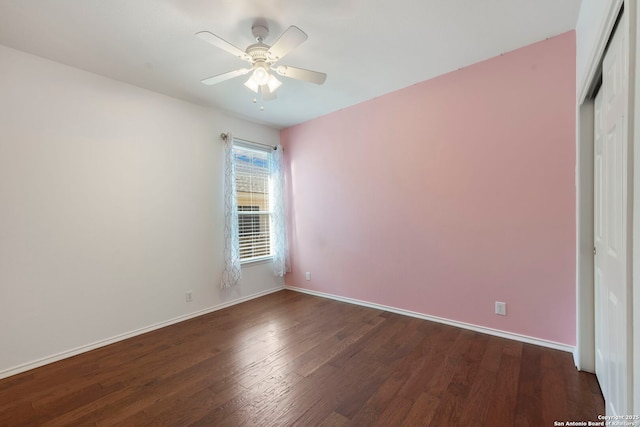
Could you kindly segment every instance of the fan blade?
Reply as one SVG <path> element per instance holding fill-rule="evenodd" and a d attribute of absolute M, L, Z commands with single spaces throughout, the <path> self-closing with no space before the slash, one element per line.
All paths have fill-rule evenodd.
<path fill-rule="evenodd" d="M 328 74 L 299 68 L 288 66 L 282 65 L 271 68 L 275 71 L 280 75 L 287 77 L 304 81 L 320 85 L 324 83 Z"/>
<path fill-rule="evenodd" d="M 264 85 L 260 86 L 262 99 L 264 101 L 269 101 L 274 100 L 278 97 L 277 96 L 275 92 L 271 92 L 267 84 Z"/>
<path fill-rule="evenodd" d="M 245 52 L 230 43 L 219 37 L 207 31 L 197 32 L 196 36 L 205 41 L 223 50 L 224 50 L 241 59 L 249 61 L 251 60 L 250 56 Z"/>
<path fill-rule="evenodd" d="M 247 68 L 240 69 L 218 75 L 201 80 L 202 83 L 208 85 L 213 85 L 227 80 L 233 78 L 244 75 L 250 72 L 252 69 Z"/>
<path fill-rule="evenodd" d="M 290 26 L 274 43 L 268 50 L 267 55 L 273 62 L 277 61 L 282 58 L 300 44 L 307 40 L 307 34 L 295 26 Z"/>

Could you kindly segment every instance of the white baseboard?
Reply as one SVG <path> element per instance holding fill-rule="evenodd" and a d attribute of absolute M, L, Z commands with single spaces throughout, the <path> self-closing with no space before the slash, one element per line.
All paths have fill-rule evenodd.
<path fill-rule="evenodd" d="M 398 314 L 449 325 L 486 334 L 540 346 L 559 350 L 572 353 L 574 352 L 574 346 L 564 344 L 528 336 L 480 326 L 416 312 L 412 311 L 360 300 L 297 287 L 291 286 L 285 286 L 285 289 L 293 291 L 353 304 L 373 308 Z"/>
<path fill-rule="evenodd" d="M 294 291 L 353 304 L 436 322 L 491 335 L 573 353 L 575 347 L 564 344 L 484 327 L 429 315 L 412 311 L 355 299 L 291 286 L 285 286 L 272 289 L 247 296 L 162 322 L 69 350 L 11 368 L 0 371 L 0 379 L 5 378 L 61 360 L 152 331 L 216 311 L 257 298 L 286 289 Z"/>
<path fill-rule="evenodd" d="M 168 326 L 232 306 L 244 302 L 283 290 L 285 287 L 278 287 L 243 297 L 211 307 L 161 322 L 129 332 L 117 335 L 113 337 L 82 346 L 14 367 L 0 371 L 0 379 L 6 378 L 42 366 L 67 358 L 127 339 Z"/>

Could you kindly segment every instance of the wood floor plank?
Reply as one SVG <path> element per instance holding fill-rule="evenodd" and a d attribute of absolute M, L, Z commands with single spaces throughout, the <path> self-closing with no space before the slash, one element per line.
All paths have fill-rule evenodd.
<path fill-rule="evenodd" d="M 318 423 L 318 427 L 339 427 L 348 426 L 350 422 L 348 418 L 334 412 L 333 412 L 319 424 Z"/>
<path fill-rule="evenodd" d="M 290 425 L 309 408 L 317 403 L 328 390 L 333 390 L 340 381 L 340 371 L 327 363 L 319 369 L 309 378 L 298 376 L 300 380 L 284 391 L 277 400 L 266 398 L 259 399 L 246 409 L 245 414 L 237 425 L 250 427 L 260 425 Z"/>
<path fill-rule="evenodd" d="M 519 387 L 518 391 L 514 426 L 530 427 L 544 425 L 542 398 L 542 385 L 540 378 L 542 374 L 541 367 L 541 361 L 542 353 L 537 346 L 529 344 L 524 344 L 522 354 L 520 366 Z"/>
<path fill-rule="evenodd" d="M 413 351 L 404 358 L 398 361 L 390 368 L 391 372 L 381 386 L 377 388 L 368 400 L 353 418 L 354 425 L 372 425 L 382 418 L 388 407 L 393 405 L 393 400 L 398 396 L 401 389 L 409 380 L 414 372 L 418 372 L 420 369 L 429 358 L 430 354 L 425 354 L 422 348 Z M 393 415 L 398 415 L 395 411 Z"/>
<path fill-rule="evenodd" d="M 360 424 L 357 422 L 351 424 L 357 426 L 363 425 L 380 426 L 409 426 L 417 424 L 412 424 L 408 415 L 414 404 L 414 401 L 401 396 L 396 396 L 389 404 L 386 410 L 381 414 L 379 419 L 370 421 L 370 424 Z"/>
<path fill-rule="evenodd" d="M 459 409 L 458 425 L 487 425 L 486 420 L 488 412 L 491 393 L 494 388 L 498 378 L 499 370 L 503 352 L 506 340 L 494 337 L 489 337 L 486 343 L 486 349 L 480 363 L 478 372 L 469 389 L 467 397 L 461 404 Z"/>
<path fill-rule="evenodd" d="M 462 330 L 458 332 L 456 339 L 451 347 L 443 354 L 447 355 L 433 372 L 424 374 L 425 380 L 421 385 L 419 394 L 412 394 L 416 399 L 408 415 L 404 425 L 419 425 L 428 426 L 439 413 L 441 417 L 449 417 L 451 413 L 441 410 L 441 406 L 444 400 L 446 406 L 450 406 L 450 402 L 447 401 L 445 393 L 461 365 L 465 352 L 470 348 L 472 344 L 469 338 L 473 337 L 473 333 Z"/>
<path fill-rule="evenodd" d="M 246 389 L 229 397 L 225 403 L 216 407 L 191 425 L 198 426 L 240 426 L 250 418 L 262 415 L 268 419 L 273 413 L 273 401 L 287 402 L 294 387 L 304 379 L 294 372 L 282 372 L 278 375 L 274 375 L 265 379 L 250 389 Z"/>
<path fill-rule="evenodd" d="M 477 333 L 472 333 L 465 337 L 470 343 L 456 361 L 456 368 L 451 380 L 445 390 L 440 397 L 440 402 L 437 413 L 429 424 L 435 426 L 450 425 L 454 426 L 461 425 L 461 418 L 465 408 L 473 408 L 473 406 L 469 406 L 469 401 L 473 398 L 470 392 L 480 369 L 484 354 L 487 349 L 488 336 Z M 478 414 L 474 412 L 472 418 L 478 418 Z"/>
<path fill-rule="evenodd" d="M 401 424 L 403 427 L 420 426 L 429 426 L 434 417 L 437 415 L 439 406 L 441 401 L 439 397 L 429 393 L 421 393 L 413 403 Z"/>
<path fill-rule="evenodd" d="M 554 420 L 596 420 L 604 411 L 604 402 L 596 378 L 590 374 L 576 371 L 570 354 L 396 314 L 289 291 L 281 291 L 23 373 L 0 381 L 0 426 L 209 426 L 309 426 L 431 426 L 466 425 L 521 426 L 553 425 Z"/>
<path fill-rule="evenodd" d="M 415 370 L 402 387 L 399 392 L 402 395 L 415 399 L 425 390 L 425 386 L 430 380 L 434 376 L 440 371 L 447 360 L 449 352 L 460 333 L 460 329 L 445 325 L 436 325 L 438 327 L 427 335 L 424 339 L 421 345 L 421 350 L 424 357 L 421 359 L 422 365 Z"/>
<path fill-rule="evenodd" d="M 383 318 L 377 318 L 376 322 L 366 322 L 350 323 L 325 340 L 318 343 L 317 347 L 313 348 L 294 360 L 298 366 L 295 368 L 297 373 L 303 376 L 307 377 L 324 364 L 333 359 L 343 351 L 360 339 L 370 330 L 374 328 L 382 322 Z"/>
<path fill-rule="evenodd" d="M 569 412 L 569 403 L 567 393 L 567 387 L 563 373 L 562 365 L 557 363 L 558 359 L 566 356 L 559 351 L 554 352 L 544 351 L 541 355 L 540 362 L 541 390 L 546 390 L 541 396 L 542 413 L 543 419 L 547 420 L 552 419 L 560 421 L 566 421 L 566 416 Z"/>
<path fill-rule="evenodd" d="M 493 388 L 490 393 L 490 397 L 487 412 L 486 425 L 507 425 L 512 426 L 515 422 L 515 413 L 518 396 L 520 373 L 520 364 L 522 349 L 522 343 L 510 341 L 504 345 L 497 378 Z"/>

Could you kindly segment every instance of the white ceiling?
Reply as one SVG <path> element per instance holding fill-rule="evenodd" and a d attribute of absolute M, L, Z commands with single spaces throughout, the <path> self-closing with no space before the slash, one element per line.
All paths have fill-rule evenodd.
<path fill-rule="evenodd" d="M 280 128 L 299 123 L 562 33 L 575 28 L 581 0 L 227 0 L 0 0 L 0 44 L 181 99 L 225 110 L 241 117 Z M 264 103 L 264 112 L 252 101 L 255 95 L 243 86 L 244 78 L 232 79 L 213 87 L 200 84 L 201 79 L 243 67 L 247 63 L 193 36 L 196 32 L 207 30 L 243 49 L 254 41 L 251 35 L 251 24 L 256 17 L 267 18 L 272 35 L 265 41 L 269 45 L 290 25 L 296 25 L 309 35 L 309 39 L 282 60 L 282 64 L 326 72 L 329 78 L 320 86 L 284 78 L 276 100 Z"/>

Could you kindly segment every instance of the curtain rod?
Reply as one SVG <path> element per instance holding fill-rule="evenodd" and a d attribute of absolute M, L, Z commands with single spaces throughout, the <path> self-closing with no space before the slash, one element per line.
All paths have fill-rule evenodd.
<path fill-rule="evenodd" d="M 232 139 L 247 143 L 259 145 L 271 148 L 274 150 L 277 150 L 277 146 L 275 146 L 267 144 L 257 142 L 239 138 L 235 137 Z M 226 141 L 228 137 L 228 133 L 221 133 L 220 136 L 221 139 Z"/>

